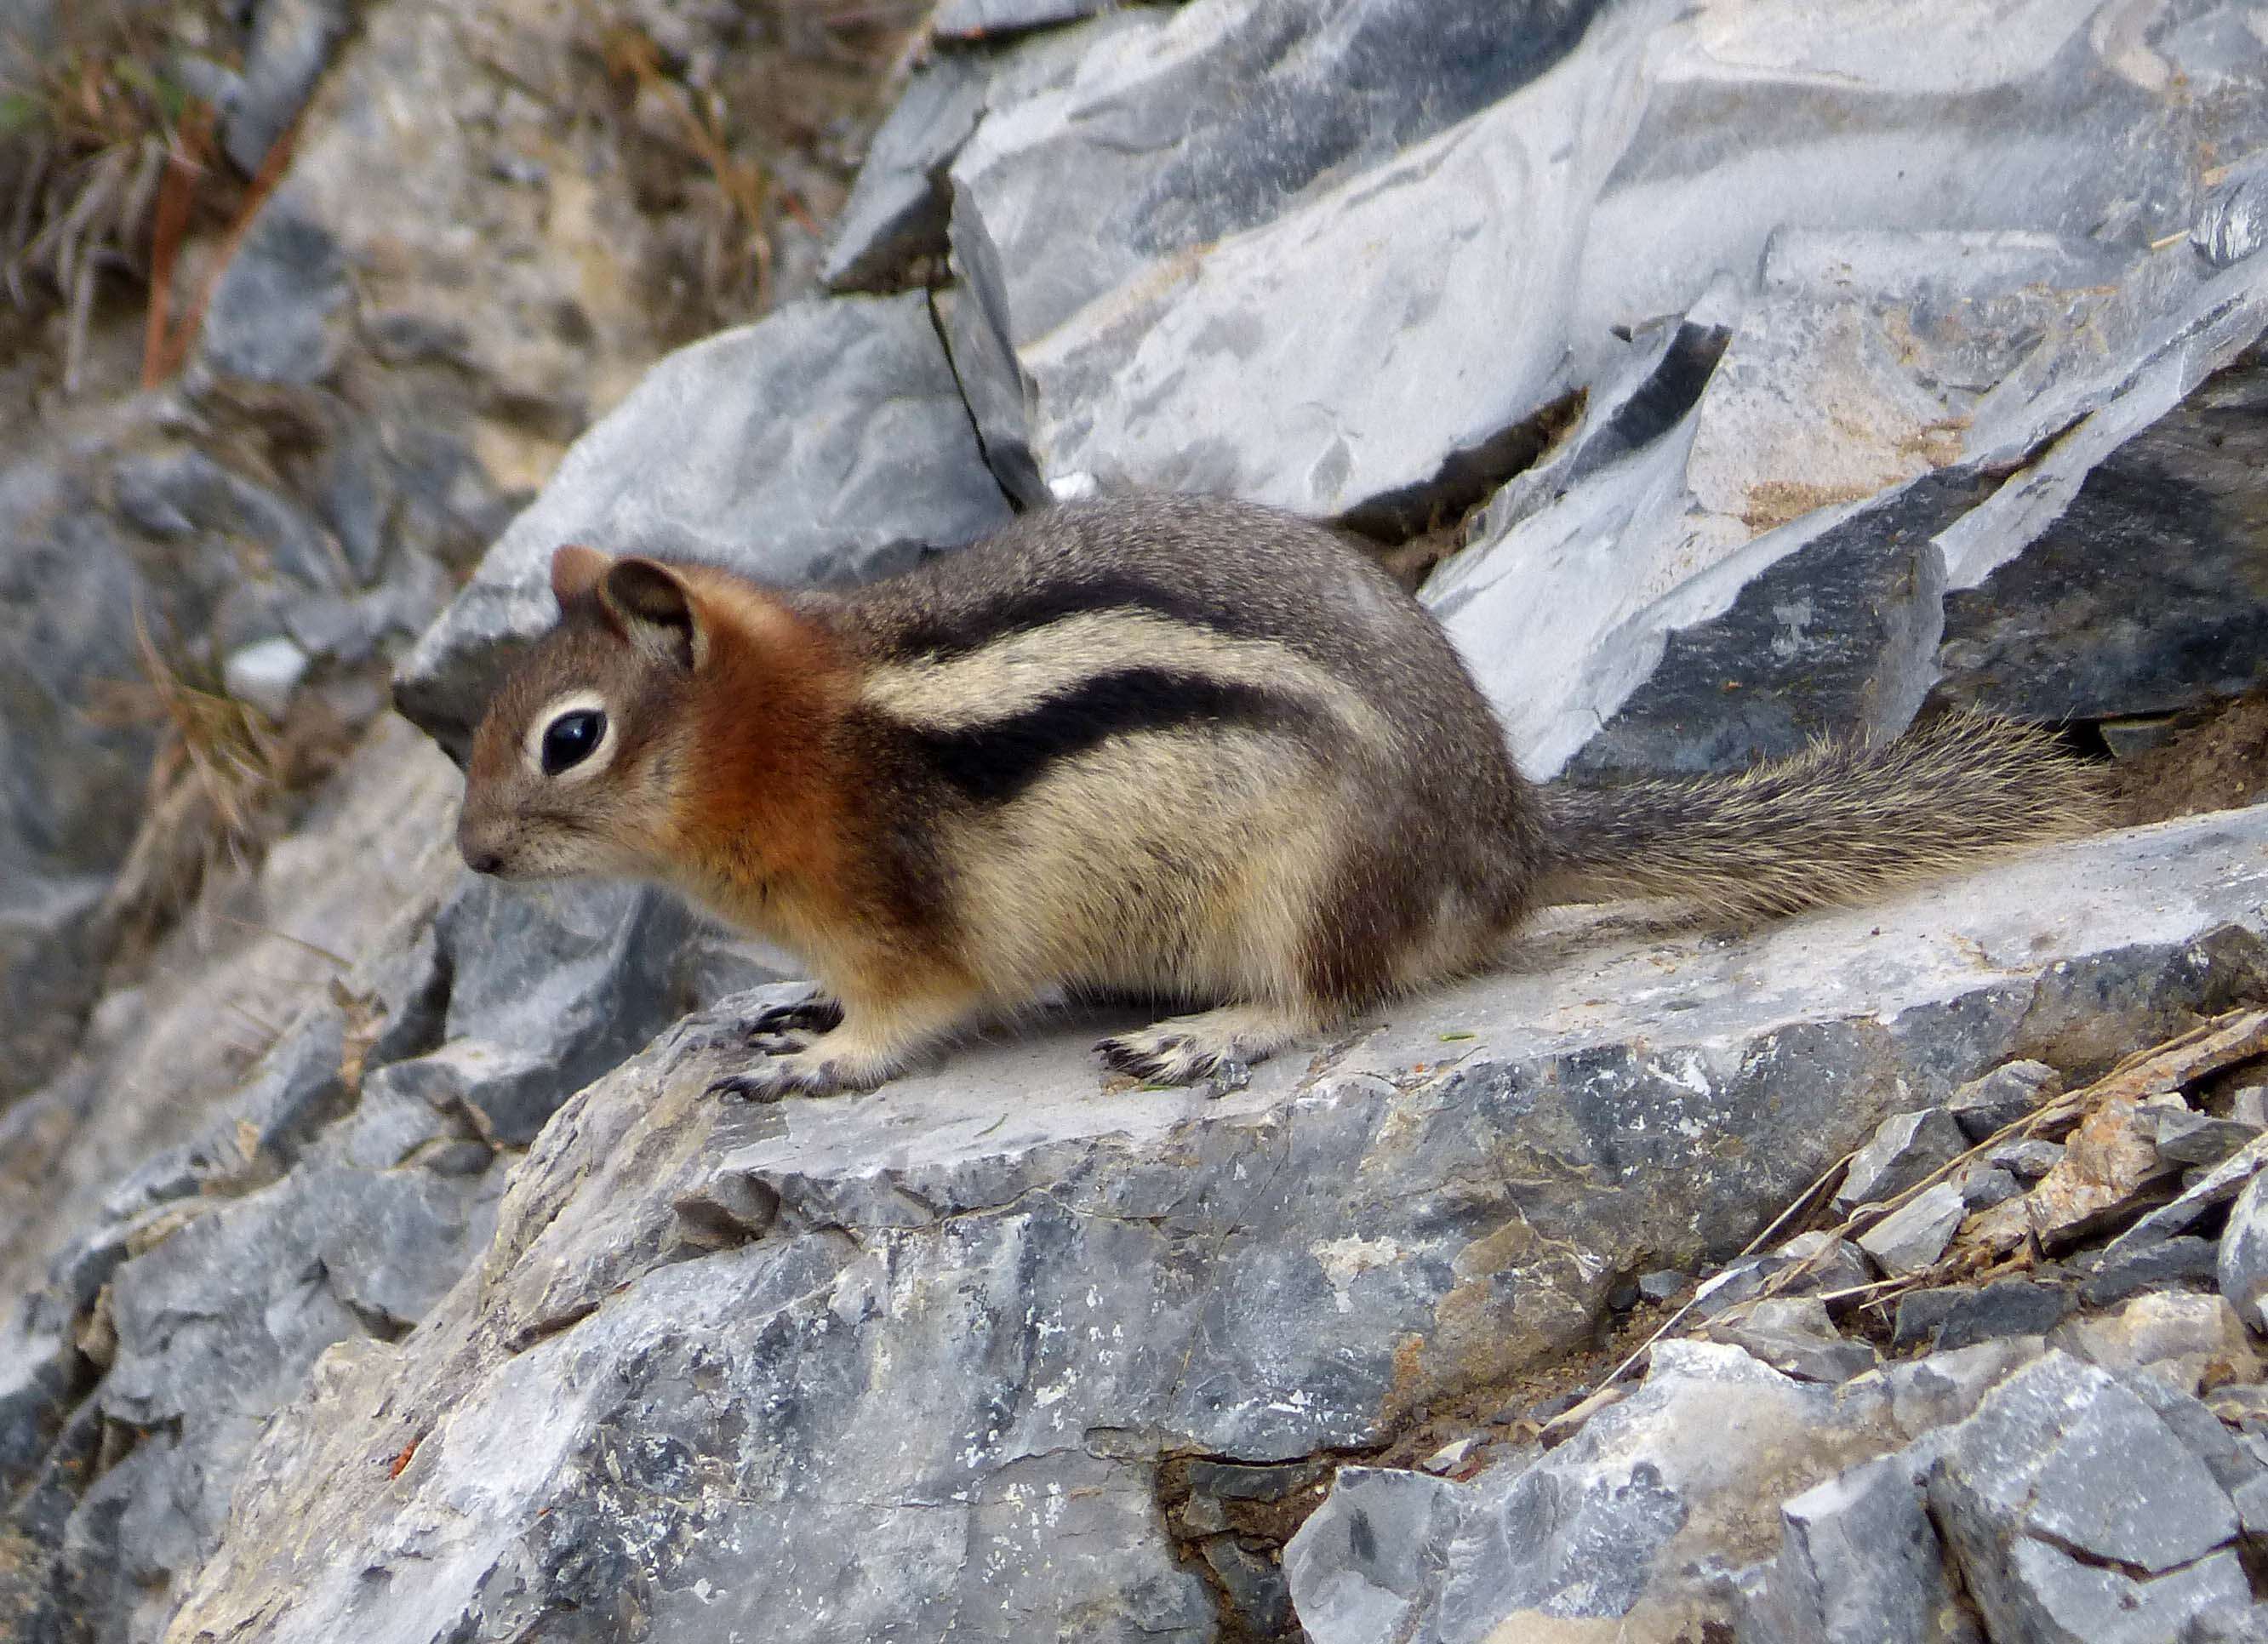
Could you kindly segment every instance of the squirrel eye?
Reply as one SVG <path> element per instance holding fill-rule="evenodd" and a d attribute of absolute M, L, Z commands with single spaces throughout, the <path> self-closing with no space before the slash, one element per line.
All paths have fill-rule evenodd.
<path fill-rule="evenodd" d="M 544 775 L 556 775 L 585 760 L 598 748 L 606 729 L 606 715 L 594 710 L 580 710 L 558 716 L 545 730 L 541 745 L 541 763 Z"/>

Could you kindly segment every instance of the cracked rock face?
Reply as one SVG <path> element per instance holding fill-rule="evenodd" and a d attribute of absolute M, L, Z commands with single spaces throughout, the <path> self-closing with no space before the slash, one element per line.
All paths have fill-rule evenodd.
<path fill-rule="evenodd" d="M 1311 1061 L 1280 1059 L 1226 1100 L 1157 1091 L 1108 1095 L 1071 1033 L 978 1046 L 869 1095 L 755 1109 L 718 1106 L 703 1092 L 732 1057 L 731 1014 L 690 1019 L 563 1107 L 512 1176 L 490 1249 L 407 1338 L 356 1337 L 326 1356 L 253 1456 L 229 1532 L 173 1626 L 176 1639 L 503 1636 L 675 1638 L 1214 1636 L 1208 1584 L 1176 1559 L 1158 1500 L 1160 1468 L 1176 1456 L 1257 1463 L 1377 1446 L 1425 1399 L 1535 1363 L 1589 1336 L 1616 1272 L 1736 1251 L 1778 1205 L 1920 1092 L 1938 1099 L 2011 1057 L 2055 1054 L 2075 1009 L 2142 1034 L 2213 1004 L 2268 885 L 2268 811 L 2120 835 L 1863 914 L 1798 920 L 1727 946 L 1576 927 L 1536 957 L 1543 967 L 1417 1001 Z M 1626 1401 L 1467 1519 L 1425 1581 L 1439 1637 L 1481 1637 L 1506 1613 L 1609 1617 L 1676 1598 L 1687 1547 L 1735 1535 L 1715 1517 L 1726 1468 L 1778 1466 L 1786 1493 L 1910 1441 L 1898 1412 L 1926 1406 L 1933 1427 L 1965 1412 L 1922 1390 L 1854 1395 L 1777 1375 L 1732 1345 L 1658 1355 L 1659 1390 Z M 1722 1426 L 1727 1399 L 1757 1400 L 1751 1463 L 1717 1445 L 1690 1400 Z M 1777 1545 L 1777 1495 L 1759 1486 L 1735 1539 L 1754 1559 Z M 1858 953 L 1821 997 L 1816 955 Z M 2186 1572 L 2187 1540 L 2150 1554 Z M 1617 1538 L 1642 1520 L 1652 1555 Z M 1809 1462 L 1771 1449 L 1800 1432 Z"/>
<path fill-rule="evenodd" d="M 2092 725 L 2122 754 L 2155 717 L 2251 686 L 2263 666 L 2268 51 L 2251 9 L 2219 0 L 1896 6 L 1445 0 L 951 0 L 833 235 L 836 290 L 661 358 L 646 183 L 574 108 L 585 41 L 531 27 L 518 8 L 323 0 L 265 0 L 221 136 L 248 155 L 308 105 L 290 167 L 214 289 L 190 380 L 85 441 L 0 475 L 0 1633 L 50 1644 L 562 1640 L 1701 1639 L 1749 1644 L 2265 1637 L 2245 1574 L 2268 1548 L 2268 1392 L 2257 1384 L 2268 1246 L 2261 1087 L 2153 1093 L 1921 1185 L 1956 1154 L 2198 1020 L 2268 997 L 2268 808 L 2110 836 L 1868 908 L 1726 938 L 1605 914 L 1547 921 L 1501 973 L 1383 1010 L 1221 1098 L 1105 1087 L 1083 1021 L 999 1035 L 872 1095 L 749 1110 L 706 1101 L 767 966 L 650 890 L 467 883 L 453 855 L 448 761 L 386 719 L 263 866 L 221 875 L 138 985 L 99 1000 L 101 914 L 156 738 L 75 711 L 136 660 L 120 617 L 145 595 L 210 641 L 225 688 L 284 707 L 401 654 L 400 704 L 446 748 L 461 743 L 496 668 L 553 614 L 542 570 L 560 542 L 690 555 L 785 582 L 877 576 L 1057 496 L 1134 484 L 1237 491 L 1451 556 L 1422 589 L 1490 694 L 1527 769 L 1580 779 L 1719 769 L 1960 704 Z M 1699 1284 L 1692 1319 L 1602 1399 L 1436 1441 L 1440 1415 L 1566 1362 Z M 1898 1295 L 1859 1340 L 1858 1297 L 1941 1259 L 1980 1216 L 2086 1185 L 2045 1262 Z M 742 40 L 733 9 L 635 5 L 673 83 L 700 91 Z M 1884 1216 L 1744 1252 L 1798 1195 L 1853 1152 L 1837 1206 Z"/>

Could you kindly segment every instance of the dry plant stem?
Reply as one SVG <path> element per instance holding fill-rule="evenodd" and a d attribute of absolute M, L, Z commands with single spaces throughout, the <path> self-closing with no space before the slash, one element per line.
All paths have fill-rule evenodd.
<path fill-rule="evenodd" d="M 1858 1154 L 1855 1149 L 1830 1165 L 1740 1251 L 1735 1261 L 1751 1255 L 1781 1227 L 1808 1213 Z M 1611 1386 L 1660 1340 L 1683 1320 L 1701 1298 L 1698 1293 L 1670 1315 L 1648 1338 L 1616 1366 L 1599 1383 L 1601 1391 Z M 1821 1259 L 1817 1254 L 1799 1263 L 1793 1271 L 1807 1271 Z"/>
<path fill-rule="evenodd" d="M 200 328 L 211 295 L 220 276 L 232 261 L 254 217 L 282 178 L 295 146 L 298 128 L 295 122 L 271 144 L 224 240 L 220 254 L 202 282 L 179 332 L 167 341 L 159 359 L 159 380 L 178 370 Z"/>
<path fill-rule="evenodd" d="M 771 277 L 771 247 L 765 225 L 765 203 L 771 188 L 762 167 L 740 162 L 732 154 L 715 120 L 696 110 L 688 91 L 664 74 L 654 41 L 636 26 L 607 20 L 589 0 L 585 8 L 600 20 L 604 55 L 610 64 L 634 77 L 642 90 L 649 90 L 666 106 L 688 150 L 706 166 L 747 226 L 755 265 L 755 303 L 761 307 L 768 303 Z"/>
<path fill-rule="evenodd" d="M 1873 1225 L 2003 1142 L 2029 1139 L 2067 1120 L 2073 1122 L 2105 1100 L 2131 1099 L 2176 1088 L 2221 1068 L 2268 1051 L 2268 1009 L 2228 1012 L 2160 1044 L 2129 1056 L 2093 1083 L 2057 1097 L 1969 1147 L 1887 1201 L 1864 1207 L 1829 1231 L 1838 1240 Z M 1756 1301 L 1779 1295 L 1822 1262 L 1829 1246 L 1766 1279 L 1756 1296 L 1729 1311 L 1751 1309 Z M 1899 1294 L 1941 1278 L 1948 1264 L 1941 1262 L 1929 1269 L 1837 1293 L 1822 1300 L 1837 1300 L 1900 1286 Z M 2021 1257 L 1981 1270 L 1980 1277 L 2029 1265 Z M 1816 1184 L 1796 1202 L 1800 1205 L 1816 1192 Z M 1873 1307 L 1895 1296 L 1885 1296 L 1867 1304 Z M 1774 1226 L 1788 1220 L 1785 1212 Z M 1677 1322 L 1675 1315 L 1661 1330 Z"/>
<path fill-rule="evenodd" d="M 352 969 L 352 962 L 334 951 L 272 926 L 225 915 L 217 915 L 218 921 L 254 933 L 276 939 L 298 947 L 342 970 Z"/>
<path fill-rule="evenodd" d="M 1810 1213 L 1826 1192 L 1831 1191 L 1831 1185 L 1857 1157 L 1859 1150 L 1854 1149 L 1832 1164 L 1749 1242 L 1735 1259 L 1753 1254 L 1783 1227 L 1792 1220 Z"/>
<path fill-rule="evenodd" d="M 180 246 L 188 224 L 195 177 L 201 166 L 193 155 L 206 151 L 210 128 L 210 113 L 201 103 L 190 111 L 177 138 L 168 148 L 152 228 L 149 302 L 145 325 L 141 382 L 144 390 L 155 387 L 166 376 L 172 284 Z"/>

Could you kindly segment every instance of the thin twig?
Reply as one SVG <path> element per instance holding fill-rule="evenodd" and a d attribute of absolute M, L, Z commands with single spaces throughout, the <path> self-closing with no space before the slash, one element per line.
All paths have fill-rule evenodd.
<path fill-rule="evenodd" d="M 1792 1218 L 1814 1205 L 1817 1195 L 1856 1159 L 1859 1150 L 1854 1149 L 1832 1164 L 1793 1200 L 1739 1252 L 1738 1259 L 1754 1253 Z"/>
<path fill-rule="evenodd" d="M 202 279 L 178 333 L 170 342 L 161 365 L 164 377 L 179 368 L 200 328 L 210 298 L 220 276 L 232 262 L 254 218 L 280 181 L 295 148 L 298 128 L 296 122 L 271 144 L 224 240 L 217 260 Z"/>
<path fill-rule="evenodd" d="M 150 291 L 144 333 L 141 385 L 145 390 L 156 387 L 166 375 L 165 362 L 168 355 L 171 291 L 180 247 L 188 222 L 197 167 L 188 151 L 203 146 L 210 116 L 200 103 L 191 109 L 174 143 L 169 145 L 153 219 L 150 269 Z"/>

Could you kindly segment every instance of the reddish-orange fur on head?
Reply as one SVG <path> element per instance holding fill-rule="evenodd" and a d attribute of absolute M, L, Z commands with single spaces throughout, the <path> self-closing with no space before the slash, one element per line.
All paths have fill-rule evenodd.
<path fill-rule="evenodd" d="M 845 872 L 843 810 L 850 784 L 833 729 L 852 693 L 854 671 L 823 621 L 743 580 L 711 568 L 609 557 L 574 545 L 555 553 L 550 573 L 562 618 L 513 667 L 476 732 L 459 836 L 468 861 L 512 878 L 592 873 L 652 878 L 674 884 L 733 921 L 802 947 L 812 920 L 827 918 L 855 896 Z M 602 714 L 606 730 L 580 763 L 551 772 L 542 768 L 546 728 L 572 712 Z"/>

